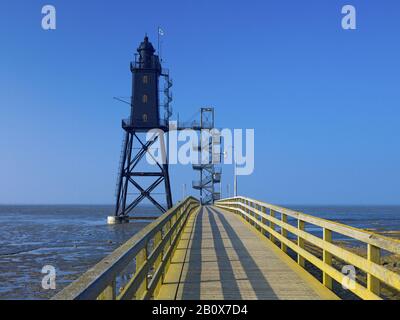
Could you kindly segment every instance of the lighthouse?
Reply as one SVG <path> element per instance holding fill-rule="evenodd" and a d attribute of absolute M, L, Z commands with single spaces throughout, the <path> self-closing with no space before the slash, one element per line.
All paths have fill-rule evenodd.
<path fill-rule="evenodd" d="M 145 140 L 146 133 L 155 129 L 161 129 L 164 133 L 168 131 L 168 120 L 171 114 L 169 107 L 171 100 L 169 90 L 172 84 L 169 78 L 169 72 L 162 68 L 159 57 L 149 39 L 146 35 L 137 50 L 134 61 L 130 65 L 130 70 L 132 74 L 132 88 L 130 118 L 122 120 L 122 127 L 125 132 L 122 151 L 116 191 L 116 203 L 114 216 L 109 218 L 109 223 L 116 223 L 128 221 L 130 212 L 146 199 L 159 211 L 163 213 L 172 207 L 172 199 L 168 166 L 168 147 L 163 143 L 159 144 L 160 151 L 164 155 L 161 163 L 157 163 L 146 170 L 139 166 L 141 161 L 145 159 L 150 148 L 159 140 L 164 139 L 164 135 L 155 135 L 151 140 Z M 160 77 L 164 77 L 165 83 L 164 92 L 166 96 L 164 105 L 160 106 Z M 157 196 L 162 188 L 164 196 L 161 200 L 153 194 L 157 188 Z M 164 112 L 160 111 L 163 106 Z M 149 178 L 153 181 L 148 182 Z"/>

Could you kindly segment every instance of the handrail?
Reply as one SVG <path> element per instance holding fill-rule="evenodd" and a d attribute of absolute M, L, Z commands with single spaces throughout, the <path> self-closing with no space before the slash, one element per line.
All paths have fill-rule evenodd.
<path fill-rule="evenodd" d="M 297 261 L 303 268 L 306 260 L 322 271 L 323 275 L 323 284 L 332 291 L 332 280 L 342 283 L 349 278 L 333 267 L 332 262 L 334 256 L 348 264 L 360 269 L 367 274 L 367 288 L 354 280 L 349 290 L 361 298 L 366 299 L 381 299 L 380 285 L 384 284 L 400 292 L 400 275 L 389 270 L 380 264 L 381 250 L 385 250 L 396 254 L 400 253 L 400 241 L 335 222 L 319 218 L 292 210 L 244 197 L 236 197 L 217 201 L 216 206 L 238 214 L 249 223 L 264 233 L 267 232 L 271 241 L 279 240 L 282 251 L 286 253 L 288 248 L 292 249 L 297 255 Z M 367 244 L 368 257 L 365 258 L 334 244 L 332 240 L 332 232 L 341 234 Z M 322 228 L 324 238 L 320 238 L 305 231 L 305 222 Z M 322 260 L 305 249 L 305 240 L 322 250 Z M 297 220 L 297 228 L 287 222 L 288 216 Z M 297 243 L 288 238 L 288 233 L 294 234 L 297 238 Z M 281 215 L 280 219 L 276 218 L 276 212 Z M 280 232 L 276 231 L 276 226 L 280 227 Z"/>
<path fill-rule="evenodd" d="M 188 197 L 147 226 L 107 257 L 90 269 L 78 279 L 52 298 L 54 300 L 106 300 L 149 299 L 157 295 L 165 274 L 168 269 L 172 256 L 180 237 L 182 231 L 190 214 L 199 208 L 199 201 L 192 197 Z M 135 271 L 128 282 L 117 289 L 117 281 L 130 264 L 134 264 Z"/>

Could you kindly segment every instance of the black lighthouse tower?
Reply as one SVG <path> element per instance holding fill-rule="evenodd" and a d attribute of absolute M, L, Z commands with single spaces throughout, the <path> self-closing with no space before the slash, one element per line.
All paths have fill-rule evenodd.
<path fill-rule="evenodd" d="M 159 57 L 155 54 L 155 50 L 146 35 L 139 47 L 135 56 L 135 61 L 131 63 L 132 82 L 131 110 L 129 119 L 123 120 L 122 127 L 125 132 L 117 187 L 115 215 L 119 220 L 126 218 L 133 209 L 146 198 L 163 213 L 172 207 L 172 200 L 168 167 L 167 147 L 165 145 L 163 132 L 168 132 L 168 121 L 171 114 L 169 110 L 169 104 L 171 100 L 169 89 L 172 85 L 167 71 L 163 72 Z M 160 111 L 159 82 L 161 76 L 165 77 L 166 83 L 164 90 L 167 98 L 164 106 L 165 112 Z M 149 149 L 158 141 L 162 157 L 162 162 L 151 156 Z M 147 170 L 139 168 L 140 163 L 145 158 L 148 153 L 155 163 Z M 156 188 L 163 189 L 165 196 L 165 202 L 158 199 L 153 194 Z M 153 135 L 151 139 L 142 138 L 153 129 L 161 129 L 158 134 Z M 151 183 L 146 186 L 142 185 L 144 179 L 150 179 Z"/>

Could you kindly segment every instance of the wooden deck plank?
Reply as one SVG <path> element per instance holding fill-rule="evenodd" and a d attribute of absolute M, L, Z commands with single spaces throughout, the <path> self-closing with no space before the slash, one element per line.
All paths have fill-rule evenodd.
<path fill-rule="evenodd" d="M 212 300 L 217 299 L 230 299 L 234 300 L 247 299 L 285 299 L 298 300 L 333 299 L 337 297 L 282 253 L 270 243 L 267 239 L 237 216 L 229 212 L 213 207 L 203 207 L 198 214 L 190 217 L 176 251 L 173 256 L 171 265 L 166 275 L 159 294 L 158 299 Z"/>

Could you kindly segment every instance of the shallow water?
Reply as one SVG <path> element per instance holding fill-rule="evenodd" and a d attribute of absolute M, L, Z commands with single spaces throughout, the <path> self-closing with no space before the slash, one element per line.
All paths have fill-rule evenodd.
<path fill-rule="evenodd" d="M 106 217 L 112 213 L 112 206 L 0 206 L 0 299 L 46 299 L 52 296 L 84 272 L 118 247 L 146 225 L 148 221 L 133 222 L 129 224 L 110 226 L 106 225 Z M 57 290 L 42 290 L 41 282 L 44 275 L 40 272 L 45 265 L 51 265 L 55 267 L 57 272 L 56 284 Z M 152 210 L 148 208 L 141 208 L 141 215 L 154 215 Z"/>

